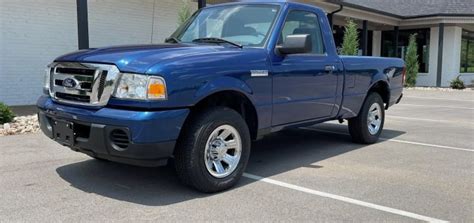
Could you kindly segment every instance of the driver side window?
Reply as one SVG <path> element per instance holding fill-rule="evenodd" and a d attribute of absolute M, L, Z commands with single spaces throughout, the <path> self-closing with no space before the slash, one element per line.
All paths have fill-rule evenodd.
<path fill-rule="evenodd" d="M 320 26 L 319 24 L 317 15 L 313 13 L 305 11 L 293 10 L 289 12 L 285 22 L 279 39 L 278 44 L 279 45 L 283 44 L 286 39 L 287 35 L 306 34 L 310 35 L 312 42 L 312 49 L 311 54 L 323 54 L 325 53 Z"/>

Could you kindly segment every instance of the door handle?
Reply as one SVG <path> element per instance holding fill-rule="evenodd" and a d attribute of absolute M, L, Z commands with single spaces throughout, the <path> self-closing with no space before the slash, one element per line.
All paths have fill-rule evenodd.
<path fill-rule="evenodd" d="M 324 69 L 326 72 L 331 72 L 337 69 L 336 68 L 334 65 L 326 65 Z"/>

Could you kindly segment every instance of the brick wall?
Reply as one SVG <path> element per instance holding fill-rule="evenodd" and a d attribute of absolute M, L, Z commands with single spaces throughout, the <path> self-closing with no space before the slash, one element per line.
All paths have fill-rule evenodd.
<path fill-rule="evenodd" d="M 34 104 L 37 98 L 41 95 L 44 70 L 45 66 L 58 56 L 77 49 L 77 25 L 76 0 L 0 0 L 0 100 L 10 105 L 23 105 Z M 89 29 L 90 47 L 96 47 L 125 44 L 148 44 L 161 42 L 177 28 L 177 13 L 182 4 L 181 0 L 135 0 L 131 1 L 117 0 L 89 0 Z M 197 3 L 192 3 L 192 10 L 197 9 Z"/>

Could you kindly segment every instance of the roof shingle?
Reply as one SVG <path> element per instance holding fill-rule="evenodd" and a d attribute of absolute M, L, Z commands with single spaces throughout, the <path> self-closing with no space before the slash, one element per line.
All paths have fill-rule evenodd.
<path fill-rule="evenodd" d="M 330 2 L 345 5 L 351 7 L 357 7 L 393 15 L 397 17 L 415 17 L 433 15 L 474 15 L 474 0 L 327 0 Z"/>

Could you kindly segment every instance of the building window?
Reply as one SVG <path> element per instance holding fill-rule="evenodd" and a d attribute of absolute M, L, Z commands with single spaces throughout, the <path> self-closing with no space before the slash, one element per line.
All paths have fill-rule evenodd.
<path fill-rule="evenodd" d="M 461 57 L 460 72 L 463 73 L 474 73 L 474 32 L 469 32 L 465 30 L 463 30 L 463 32 L 461 44 Z"/>
<path fill-rule="evenodd" d="M 333 28 L 333 35 L 335 43 L 337 50 L 338 53 L 342 50 L 342 46 L 344 34 L 345 29 L 344 26 L 340 26 L 334 25 Z M 367 52 L 367 56 L 372 56 L 373 38 L 373 31 L 369 29 L 368 34 Z M 362 50 L 361 48 L 363 44 L 362 43 L 362 29 L 358 29 L 359 50 L 359 55 L 362 55 Z"/>
<path fill-rule="evenodd" d="M 404 59 L 405 57 L 410 35 L 415 33 L 417 34 L 416 43 L 417 41 L 418 50 L 417 48 L 419 67 L 419 72 L 424 73 L 429 73 L 429 53 L 430 33 L 430 29 L 415 29 L 411 30 L 399 30 L 399 37 L 397 47 L 394 43 L 395 39 L 395 31 L 382 31 L 382 50 L 381 55 L 384 57 L 398 57 Z"/>

